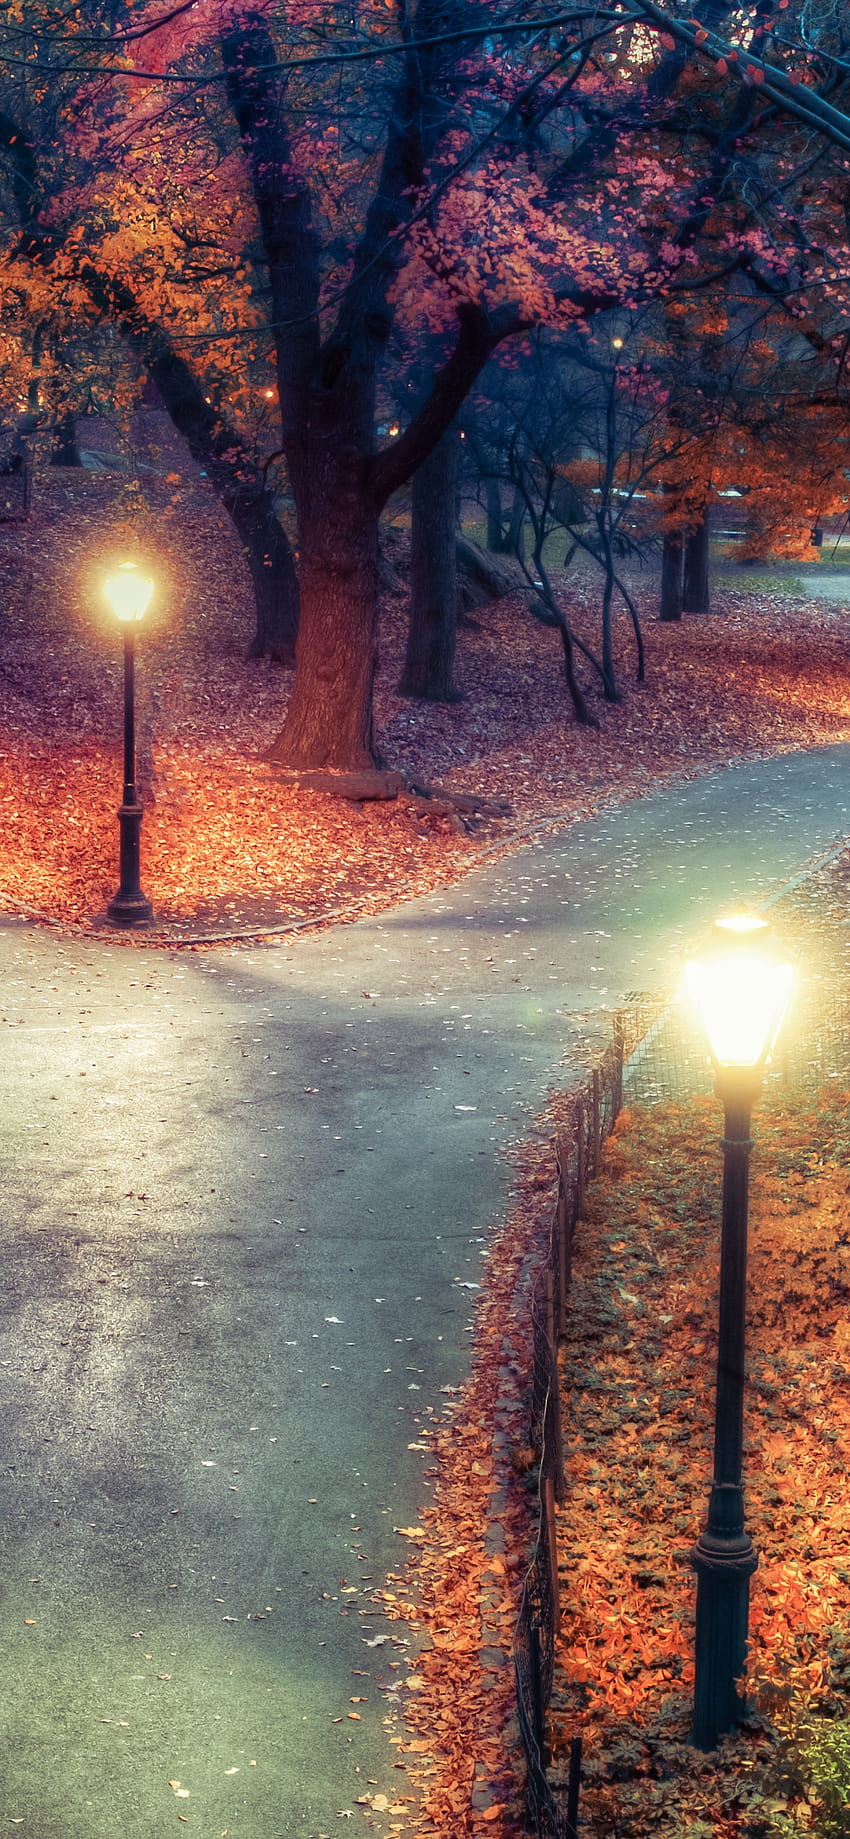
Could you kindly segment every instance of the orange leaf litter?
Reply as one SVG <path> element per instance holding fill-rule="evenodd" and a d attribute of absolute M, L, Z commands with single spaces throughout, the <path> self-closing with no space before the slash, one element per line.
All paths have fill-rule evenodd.
<path fill-rule="evenodd" d="M 200 482 L 177 497 L 156 477 L 146 487 L 151 519 L 135 543 L 156 575 L 156 595 L 136 642 L 139 779 L 146 807 L 142 836 L 142 881 L 162 926 L 261 929 L 374 911 L 459 878 L 484 855 L 509 849 L 535 826 L 590 814 L 602 805 L 739 760 L 850 738 L 850 695 L 839 608 L 799 598 L 785 588 L 748 592 L 745 576 L 727 573 L 715 588 L 716 613 L 664 627 L 652 618 L 658 590 L 648 571 L 633 584 L 646 622 L 648 683 L 635 685 L 629 631 L 618 628 L 623 705 L 609 709 L 590 691 L 602 732 L 576 727 L 563 684 L 558 635 L 530 621 L 518 596 L 482 610 L 460 636 L 456 678 L 464 699 L 451 705 L 422 704 L 396 695 L 404 641 L 404 594 L 386 594 L 376 706 L 377 738 L 385 758 L 413 779 L 508 802 L 512 815 L 479 834 L 458 834 L 449 820 L 408 799 L 354 806 L 281 784 L 262 757 L 282 723 L 291 673 L 266 661 L 245 661 L 253 624 L 249 582 L 237 542 Z M 120 492 L 114 476 L 49 469 L 35 479 L 31 521 L 0 528 L 0 582 L 5 610 L 0 698 L 0 900 L 66 924 L 90 928 L 116 886 L 122 731 L 120 640 L 102 597 L 102 575 L 127 542 Z M 581 575 L 562 584 L 578 629 L 594 643 L 599 595 L 593 577 Z M 390 529 L 387 549 L 403 568 L 406 536 Z"/>

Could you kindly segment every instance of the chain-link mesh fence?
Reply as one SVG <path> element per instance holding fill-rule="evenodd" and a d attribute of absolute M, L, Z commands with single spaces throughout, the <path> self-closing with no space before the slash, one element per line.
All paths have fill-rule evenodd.
<path fill-rule="evenodd" d="M 526 1759 L 526 1807 L 529 1830 L 542 1839 L 577 1839 L 581 1739 L 572 1739 L 567 1804 L 555 1797 L 547 1779 L 546 1715 L 552 1688 L 556 1640 L 560 1617 L 555 1502 L 563 1498 L 564 1482 L 557 1348 L 565 1331 L 575 1225 L 582 1212 L 587 1183 L 598 1167 L 602 1146 L 623 1104 L 676 1101 L 713 1090 L 714 1077 L 698 1020 L 683 1001 L 633 991 L 615 1017 L 613 1044 L 580 1087 L 561 1099 L 556 1137 L 558 1200 L 547 1255 L 536 1276 L 531 1296 L 532 1358 L 529 1437 L 539 1461 L 539 1521 L 533 1556 L 524 1584 L 514 1641 L 514 1664 L 519 1725 Z M 794 1091 L 850 1078 L 850 991 L 810 968 L 799 977 L 797 994 L 765 1084 Z"/>
<path fill-rule="evenodd" d="M 638 992 L 629 993 L 615 1019 L 615 1031 L 622 1046 L 624 1059 L 623 1096 L 626 1103 L 676 1102 L 713 1090 L 713 1077 L 703 1033 L 692 1009 L 682 1000 L 646 996 Z M 812 973 L 802 976 L 774 1058 L 766 1074 L 765 1086 L 798 1091 L 850 1078 L 850 992 L 832 979 Z"/>

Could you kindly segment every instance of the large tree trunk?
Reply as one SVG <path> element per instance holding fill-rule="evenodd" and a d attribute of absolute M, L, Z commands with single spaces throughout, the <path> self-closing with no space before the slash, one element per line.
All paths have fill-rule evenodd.
<path fill-rule="evenodd" d="M 347 771 L 373 767 L 372 696 L 376 657 L 379 515 L 390 494 L 414 474 L 446 431 L 495 345 L 514 328 L 513 314 L 496 327 L 474 302 L 459 305 L 455 348 L 435 373 L 427 399 L 397 440 L 379 454 L 374 451 L 376 378 L 392 325 L 391 287 L 402 255 L 401 227 L 410 217 L 414 187 L 422 182 L 429 150 L 444 118 L 442 102 L 444 50 L 442 44 L 403 61 L 388 111 L 383 159 L 336 322 L 322 340 L 320 309 L 322 263 L 307 174 L 299 176 L 289 143 L 283 83 L 269 29 L 257 11 L 222 32 L 220 43 L 229 100 L 248 162 L 268 275 L 275 329 L 282 439 L 298 517 L 301 605 L 295 681 L 283 728 L 268 756 L 289 768 Z M 420 5 L 416 25 L 447 30 L 444 10 Z"/>
<path fill-rule="evenodd" d="M 707 516 L 704 514 L 698 526 L 687 535 L 685 543 L 682 609 L 686 612 L 704 614 L 710 611 L 709 584 L 709 537 Z"/>
<path fill-rule="evenodd" d="M 663 623 L 681 620 L 682 606 L 683 537 L 680 531 L 667 531 L 663 537 L 659 618 Z"/>
<path fill-rule="evenodd" d="M 411 601 L 407 651 L 398 693 L 433 701 L 457 700 L 453 679 L 458 607 L 458 584 L 456 550 L 457 492 L 459 469 L 459 444 L 457 430 L 452 426 L 413 476 L 412 497 Z"/>
<path fill-rule="evenodd" d="M 290 768 L 356 771 L 375 767 L 372 722 L 373 679 L 376 666 L 379 550 L 378 545 L 379 517 L 378 508 L 352 489 L 347 493 L 329 492 L 323 504 L 318 494 L 318 517 L 301 523 L 301 612 L 296 654 L 296 673 L 284 726 L 266 756 Z"/>

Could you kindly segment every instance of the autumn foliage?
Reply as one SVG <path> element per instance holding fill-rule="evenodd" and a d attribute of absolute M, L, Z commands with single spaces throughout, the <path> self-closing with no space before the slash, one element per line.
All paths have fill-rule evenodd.
<path fill-rule="evenodd" d="M 632 797 L 660 783 L 744 758 L 842 739 L 850 729 L 844 641 L 833 607 L 739 575 L 725 577 L 712 616 L 674 629 L 647 627 L 648 683 L 634 685 L 629 632 L 617 640 L 626 700 L 603 732 L 578 729 L 565 705 L 557 635 L 531 624 L 518 596 L 483 611 L 461 635 L 457 673 L 462 702 L 412 708 L 396 691 L 405 638 L 407 533 L 401 522 L 384 537 L 398 585 L 384 595 L 381 668 L 377 688 L 378 734 L 411 781 L 504 799 L 510 814 L 475 828 L 412 795 L 358 807 L 280 783 L 261 754 L 272 738 L 290 673 L 243 657 L 251 624 L 250 585 L 236 544 L 203 481 L 186 482 L 175 505 L 165 447 L 162 482 L 146 481 L 150 541 L 141 553 L 156 575 L 157 592 L 137 646 L 137 723 L 143 796 L 142 879 L 159 923 L 175 931 L 250 930 L 362 913 L 455 879 L 484 855 L 510 848 L 536 824 L 590 814 L 608 797 Z M 0 569 L 5 603 L 4 668 L 0 675 L 0 836 L 3 902 L 89 928 L 114 890 L 121 774 L 120 644 L 101 595 L 102 575 L 126 542 L 125 489 L 117 476 L 49 468 L 35 480 L 31 521 L 0 528 Z M 583 574 L 570 590 L 578 630 L 593 635 L 595 579 Z M 651 613 L 652 582 L 633 582 L 641 606 Z M 154 455 L 165 418 L 154 416 Z"/>
<path fill-rule="evenodd" d="M 732 466 L 752 489 L 758 553 L 797 537 L 838 492 L 844 457 L 829 399 L 842 384 L 847 117 L 809 93 L 821 83 L 820 55 L 838 84 L 842 44 L 829 11 L 812 46 L 805 8 L 789 3 L 783 35 L 768 30 L 774 8 L 698 5 L 693 20 L 635 0 L 593 20 L 581 9 L 509 18 L 482 1 L 422 0 L 408 8 L 213 0 L 163 7 L 154 0 L 72 12 L 45 1 L 7 9 L 0 35 L 0 140 L 4 153 L 0 294 L 10 408 L 50 412 L 96 393 L 126 410 L 145 376 L 156 383 L 194 457 L 206 451 L 214 485 L 252 554 L 259 600 L 267 566 L 287 607 L 281 654 L 291 659 L 297 597 L 301 597 L 297 668 L 275 754 L 293 768 L 373 765 L 379 515 L 432 452 L 495 352 L 540 324 L 582 338 L 604 316 L 660 309 L 654 340 L 671 364 L 673 314 L 699 302 L 669 392 L 670 485 L 689 519 L 730 474 L 727 430 L 747 429 Z M 712 337 L 735 347 L 736 373 L 721 434 L 714 384 L 686 384 Z M 764 400 L 787 365 L 798 365 L 790 446 L 750 408 L 752 385 Z M 294 508 L 299 585 L 274 501 L 285 489 Z M 811 122 L 819 131 L 817 187 L 810 185 Z M 651 373 L 654 354 L 636 349 L 630 362 Z M 383 416 L 390 393 L 404 405 L 398 420 Z M 708 45 L 718 25 L 741 38 Z M 677 466 L 685 428 L 692 451 Z"/>

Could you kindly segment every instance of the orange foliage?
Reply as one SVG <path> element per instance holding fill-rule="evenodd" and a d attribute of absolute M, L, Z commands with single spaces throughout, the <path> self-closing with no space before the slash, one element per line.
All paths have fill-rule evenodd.
<path fill-rule="evenodd" d="M 553 1726 L 556 1753 L 579 1728 L 585 1736 L 591 1817 L 618 1806 L 619 1831 L 679 1833 L 690 1819 L 706 1818 L 700 1756 L 689 1748 L 695 1582 L 688 1555 L 705 1519 L 712 1456 L 722 1113 L 715 1099 L 623 1114 L 591 1193 L 587 1223 L 579 1228 L 566 1350 L 564 1423 L 568 1492 L 559 1527 L 564 1609 Z M 834 1669 L 834 1638 L 850 1619 L 850 1513 L 845 1491 L 850 1448 L 846 1313 L 850 1266 L 847 1093 L 831 1091 L 814 1103 L 761 1104 L 754 1123 L 744 1475 L 748 1524 L 760 1556 L 752 1587 L 748 1690 L 770 1704 L 788 1696 L 847 1716 L 848 1678 Z M 727 1742 L 729 1757 L 716 1777 L 710 1831 L 744 1831 L 763 1751 L 752 1731 Z"/>
<path fill-rule="evenodd" d="M 395 692 L 405 640 L 406 596 L 386 596 L 377 704 L 380 742 L 410 778 L 507 801 L 512 815 L 492 833 L 466 834 L 412 800 L 358 808 L 280 784 L 258 756 L 274 733 L 291 674 L 244 660 L 252 625 L 250 583 L 235 538 L 201 480 L 185 484 L 175 505 L 170 445 L 147 478 L 143 554 L 157 576 L 156 597 L 138 641 L 137 712 L 142 780 L 147 804 L 142 833 L 142 880 L 160 922 L 190 931 L 210 925 L 246 929 L 369 911 L 459 877 L 484 854 L 507 848 L 532 825 L 591 813 L 606 797 L 624 797 L 743 758 L 838 740 L 850 734 L 845 642 L 834 608 L 793 597 L 777 581 L 769 592 L 748 593 L 746 575 L 717 585 L 715 614 L 673 628 L 647 622 L 648 682 L 640 689 L 629 683 L 629 633 L 615 634 L 626 698 L 599 733 L 576 728 L 565 700 L 557 637 L 530 623 L 519 599 L 489 609 L 461 637 L 458 670 L 464 701 L 415 709 Z M 5 902 L 88 927 L 114 889 L 121 772 L 120 646 L 100 615 L 99 577 L 125 530 L 125 497 L 113 475 L 49 468 L 35 479 L 32 518 L 22 526 L 0 526 L 0 573 L 5 605 L 4 670 L 0 675 L 0 892 Z M 576 628 L 591 641 L 596 619 L 595 580 L 571 572 L 568 579 Z M 656 589 L 647 576 L 632 583 L 642 611 L 650 616 Z M 406 568 L 406 533 L 387 531 L 386 540 L 402 574 Z"/>

